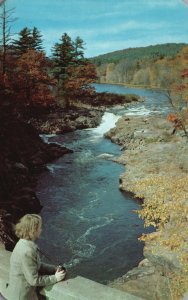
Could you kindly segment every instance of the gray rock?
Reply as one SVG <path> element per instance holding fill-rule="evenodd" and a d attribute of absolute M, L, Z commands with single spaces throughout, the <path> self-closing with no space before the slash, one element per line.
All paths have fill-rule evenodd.
<path fill-rule="evenodd" d="M 147 179 L 156 177 L 169 178 L 169 183 L 172 178 L 182 179 L 187 175 L 188 169 L 187 155 L 188 149 L 187 139 L 182 132 L 172 135 L 173 125 L 165 120 L 164 116 L 149 116 L 147 118 L 132 116 L 128 122 L 125 117 L 118 120 L 116 127 L 111 130 L 105 135 L 114 142 L 123 145 L 122 154 L 116 161 L 127 166 L 125 172 L 120 177 L 120 190 L 137 193 L 134 183 L 142 182 L 142 179 Z M 116 287 L 148 300 L 171 300 L 172 298 L 169 286 L 170 279 L 168 273 L 182 273 L 182 269 L 176 253 L 171 251 L 169 247 L 164 247 L 159 241 L 155 241 L 154 233 L 152 239 L 144 246 L 144 255 L 147 259 L 146 264 L 132 270 L 122 277 L 113 283 Z M 140 193 L 143 199 L 149 203 L 151 196 L 156 193 L 157 186 L 155 184 L 143 189 Z M 173 220 L 172 215 L 167 225 L 163 231 L 163 239 L 171 235 L 170 225 Z M 169 190 L 165 195 L 164 202 L 173 201 L 172 194 L 173 190 Z M 188 246 L 186 243 L 186 249 Z"/>
<path fill-rule="evenodd" d="M 15 169 L 16 169 L 22 173 L 26 174 L 27 172 L 28 174 L 28 168 L 23 164 L 19 162 L 16 162 L 14 165 Z"/>

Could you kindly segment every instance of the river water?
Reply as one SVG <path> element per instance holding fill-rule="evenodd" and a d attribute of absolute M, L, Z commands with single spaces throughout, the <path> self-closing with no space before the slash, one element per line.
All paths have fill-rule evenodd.
<path fill-rule="evenodd" d="M 103 133 L 113 127 L 119 116 L 125 114 L 129 115 L 138 114 L 145 115 L 168 111 L 168 104 L 163 92 L 139 89 L 132 89 L 117 85 L 96 85 L 97 90 L 123 94 L 130 93 L 138 94 L 145 98 L 145 102 L 128 109 L 115 109 L 105 113 L 101 125 L 97 128 L 86 130 L 80 130 L 62 135 L 43 137 L 50 142 L 55 142 L 73 149 L 74 153 L 67 154 L 51 164 L 48 164 L 48 170 L 42 173 L 38 181 L 37 194 L 43 206 L 41 214 L 44 221 L 42 234 L 39 243 L 41 249 L 47 253 L 55 264 L 64 263 L 68 268 L 71 277 L 78 275 L 103 283 L 107 282 L 121 276 L 136 265 L 143 257 L 143 245 L 137 238 L 145 231 L 143 223 L 133 211 L 140 208 L 139 204 L 127 194 L 119 191 L 119 175 L 124 172 L 124 166 L 118 164 L 109 159 L 121 154 L 120 147 L 103 138 Z"/>

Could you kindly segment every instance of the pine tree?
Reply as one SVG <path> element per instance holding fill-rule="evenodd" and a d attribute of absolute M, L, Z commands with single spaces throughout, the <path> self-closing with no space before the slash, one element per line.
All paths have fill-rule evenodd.
<path fill-rule="evenodd" d="M 84 57 L 84 42 L 79 36 L 77 37 L 76 38 L 73 44 L 75 51 L 74 49 L 75 53 L 75 59 L 78 64 L 82 64 L 86 59 Z"/>
<path fill-rule="evenodd" d="M 32 48 L 38 51 L 43 51 L 42 40 L 42 35 L 39 30 L 35 27 L 34 27 L 32 31 Z"/>
<path fill-rule="evenodd" d="M 39 30 L 35 27 L 33 29 L 29 29 L 27 26 L 20 31 L 18 35 L 19 35 L 17 40 L 14 40 L 13 46 L 17 55 L 20 56 L 28 51 L 28 50 L 33 49 L 37 51 L 41 51 L 43 50 L 42 45 L 42 36 Z"/>
<path fill-rule="evenodd" d="M 57 95 L 59 100 L 63 100 L 64 106 L 68 109 L 70 106 L 70 104 L 76 102 L 79 98 L 90 95 L 94 91 L 89 84 L 96 80 L 96 75 L 95 68 L 88 60 L 84 58 L 84 42 L 79 36 L 73 42 L 66 32 L 60 39 L 60 43 L 56 43 L 53 49 L 53 61 L 54 65 L 53 72 L 54 76 L 58 83 L 57 91 Z"/>
<path fill-rule="evenodd" d="M 55 77 L 58 81 L 59 84 L 63 85 L 64 80 L 67 78 L 67 68 L 70 66 L 74 65 L 75 50 L 71 39 L 66 32 L 62 37 L 61 36 L 60 43 L 56 43 L 52 51 L 53 60 L 54 64 L 54 68 L 53 72 Z"/>
<path fill-rule="evenodd" d="M 25 27 L 19 32 L 18 36 L 18 40 L 14 40 L 13 45 L 14 48 L 16 53 L 20 56 L 21 55 L 24 53 L 26 53 L 28 49 L 31 49 L 32 42 L 31 31 L 28 27 Z"/>

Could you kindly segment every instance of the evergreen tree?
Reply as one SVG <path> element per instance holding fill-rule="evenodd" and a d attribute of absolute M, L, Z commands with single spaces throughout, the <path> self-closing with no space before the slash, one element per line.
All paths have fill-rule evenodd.
<path fill-rule="evenodd" d="M 68 75 L 67 72 L 67 68 L 70 66 L 74 65 L 75 57 L 75 51 L 73 43 L 71 39 L 66 32 L 61 36 L 60 43 L 56 43 L 52 51 L 54 51 L 52 53 L 54 65 L 54 69 L 53 70 L 54 76 L 58 81 L 59 84 L 63 85 L 64 80 L 66 79 Z"/>
<path fill-rule="evenodd" d="M 28 50 L 33 49 L 37 51 L 42 51 L 42 36 L 37 28 L 35 27 L 32 29 L 27 28 L 29 27 L 25 27 L 19 32 L 19 36 L 17 41 L 16 39 L 13 44 L 13 46 L 17 55 L 19 55 L 19 56 L 27 52 Z"/>
<path fill-rule="evenodd" d="M 87 96 L 93 92 L 93 90 L 90 85 L 90 83 L 96 81 L 96 75 L 95 68 L 88 60 L 84 58 L 84 42 L 79 36 L 73 42 L 66 32 L 60 39 L 60 43 L 56 43 L 53 49 L 53 61 L 54 65 L 53 72 L 55 78 L 57 79 L 58 83 L 57 89 L 59 100 L 63 100 L 64 105 L 67 109 L 70 107 L 71 103 L 75 103 L 78 99 L 87 95 Z"/>
<path fill-rule="evenodd" d="M 18 40 L 14 40 L 13 45 L 14 48 L 16 53 L 19 55 L 20 55 L 27 52 L 28 49 L 31 49 L 32 42 L 31 31 L 28 27 L 24 27 L 19 33 L 18 36 Z"/>
<path fill-rule="evenodd" d="M 42 35 L 39 30 L 35 27 L 34 27 L 32 31 L 32 48 L 38 51 L 43 51 L 42 40 Z"/>
<path fill-rule="evenodd" d="M 75 53 L 75 59 L 78 64 L 82 64 L 83 62 L 84 60 L 85 62 L 84 53 L 84 42 L 79 36 L 77 37 L 76 38 L 73 44 Z"/>

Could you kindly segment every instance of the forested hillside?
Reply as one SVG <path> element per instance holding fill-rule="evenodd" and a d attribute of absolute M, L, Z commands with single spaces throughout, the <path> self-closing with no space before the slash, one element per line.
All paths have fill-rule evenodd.
<path fill-rule="evenodd" d="M 178 76 L 180 64 L 178 57 L 182 55 L 182 49 L 186 47 L 186 44 L 177 44 L 167 44 L 159 45 L 137 48 L 133 48 L 117 51 L 96 57 L 92 58 L 91 60 L 97 67 L 98 79 L 100 83 L 119 83 L 135 85 L 140 85 L 150 87 L 166 87 L 167 83 L 172 80 L 175 80 L 176 75 Z M 171 77 L 173 72 L 173 78 Z"/>
<path fill-rule="evenodd" d="M 105 63 L 113 62 L 117 63 L 121 60 L 123 59 L 134 60 L 147 58 L 148 59 L 156 59 L 166 57 L 172 57 L 176 55 L 186 44 L 184 43 L 178 43 L 180 44 L 174 43 L 168 43 L 166 44 L 153 45 L 146 47 L 144 47 L 130 48 L 116 51 L 94 57 L 91 59 L 93 63 L 98 66 Z"/>

